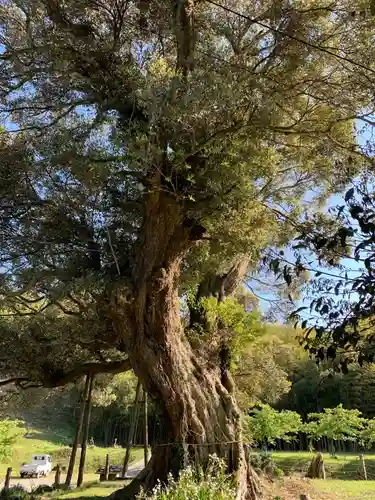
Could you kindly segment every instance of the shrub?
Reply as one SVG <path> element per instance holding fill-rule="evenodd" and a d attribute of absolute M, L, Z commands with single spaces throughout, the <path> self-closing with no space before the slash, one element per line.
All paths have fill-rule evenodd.
<path fill-rule="evenodd" d="M 34 489 L 33 488 L 33 493 L 32 491 L 33 496 L 38 496 L 42 495 L 46 493 L 50 493 L 54 491 L 54 487 L 53 486 L 45 485 L 40 485 Z"/>
<path fill-rule="evenodd" d="M 140 494 L 138 500 L 187 500 L 235 500 L 235 490 L 233 478 L 225 473 L 225 463 L 215 456 L 210 457 L 208 466 L 206 470 L 201 469 L 197 472 L 189 467 L 181 472 L 179 479 L 175 480 L 171 475 L 166 487 L 159 483 L 150 495 Z"/>
<path fill-rule="evenodd" d="M 251 466 L 253 467 L 255 471 L 259 473 L 274 474 L 276 471 L 276 465 L 273 460 L 271 453 L 265 452 L 260 452 L 258 453 L 251 453 L 249 458 Z"/>
<path fill-rule="evenodd" d="M 0 422 L 0 462 L 2 462 L 11 456 L 13 447 L 25 431 L 22 426 L 22 423 L 16 420 L 4 420 Z"/>
<path fill-rule="evenodd" d="M 0 499 L 3 500 L 30 500 L 32 499 L 32 495 L 28 492 L 20 485 L 16 485 L 6 490 L 4 488 L 0 493 Z"/>

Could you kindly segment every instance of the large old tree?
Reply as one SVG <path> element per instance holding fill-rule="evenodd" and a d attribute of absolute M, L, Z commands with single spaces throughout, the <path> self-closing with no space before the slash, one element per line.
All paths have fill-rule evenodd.
<path fill-rule="evenodd" d="M 359 114 L 364 121 L 371 117 L 375 75 L 373 70 L 372 15 L 365 1 L 357 13 L 346 2 L 253 0 L 213 2 L 195 0 L 5 0 L 0 3 L 0 88 L 2 125 L 0 164 L 1 257 L 3 309 L 21 315 L 41 298 L 45 302 L 37 307 L 37 315 L 45 314 L 49 305 L 63 317 L 61 339 L 66 331 L 81 332 L 95 355 L 112 346 L 127 355 L 137 376 L 160 405 L 165 421 L 164 443 L 175 443 L 155 448 L 149 465 L 130 486 L 117 494 L 120 498 L 133 497 L 141 487 L 151 488 L 171 471 L 176 474 L 191 452 L 202 463 L 212 451 L 228 459 L 228 470 L 237 471 L 239 499 L 257 497 L 258 482 L 247 464 L 241 440 L 241 424 L 228 369 L 230 358 L 224 321 L 208 321 L 202 299 L 211 297 L 221 302 L 234 291 L 257 262 L 263 247 L 287 240 L 294 229 L 278 213 L 298 212 L 298 200 L 317 185 L 320 197 L 343 185 L 361 166 L 363 159 L 355 144 L 353 121 Z M 192 347 L 186 328 L 202 334 L 215 330 L 209 349 Z M 178 306 L 181 298 L 190 306 L 190 322 L 182 321 Z"/>

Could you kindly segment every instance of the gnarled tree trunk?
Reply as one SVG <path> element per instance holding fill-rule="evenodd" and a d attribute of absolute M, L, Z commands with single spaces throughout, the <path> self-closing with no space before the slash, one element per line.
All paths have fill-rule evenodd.
<path fill-rule="evenodd" d="M 166 482 L 169 471 L 176 476 L 185 463 L 182 443 L 188 443 L 195 459 L 203 464 L 213 452 L 228 460 L 228 470 L 238 473 L 238 499 L 256 499 L 258 494 L 258 479 L 248 465 L 241 439 L 241 429 L 240 414 L 233 395 L 221 382 L 219 366 L 208 365 L 194 353 L 184 335 L 180 318 L 178 289 L 181 260 L 191 245 L 200 237 L 199 228 L 182 217 L 178 206 L 171 197 L 158 192 L 150 195 L 143 231 L 142 249 L 134 267 L 134 301 L 129 300 L 125 288 L 117 290 L 116 299 L 112 309 L 117 311 L 114 322 L 119 334 L 125 339 L 129 356 L 136 375 L 141 380 L 149 394 L 157 398 L 163 409 L 165 430 L 162 443 L 154 449 L 150 462 L 140 475 L 126 488 L 115 493 L 114 497 L 119 499 L 132 498 L 138 493 L 141 487 L 147 490 L 152 489 L 158 481 Z"/>

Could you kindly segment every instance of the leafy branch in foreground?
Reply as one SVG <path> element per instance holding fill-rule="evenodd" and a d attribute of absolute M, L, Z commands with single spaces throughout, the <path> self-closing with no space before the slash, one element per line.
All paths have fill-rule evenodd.
<path fill-rule="evenodd" d="M 375 324 L 374 296 L 375 292 L 375 196 L 373 188 L 373 179 L 370 177 L 355 184 L 346 192 L 344 204 L 330 210 L 330 230 L 314 221 L 307 224 L 307 231 L 300 222 L 295 224 L 300 233 L 293 248 L 295 260 L 284 265 L 285 279 L 290 283 L 300 271 L 312 266 L 316 268 L 304 289 L 311 298 L 309 306 L 301 306 L 290 315 L 305 331 L 305 346 L 318 362 L 327 359 L 332 361 L 333 367 L 347 372 L 349 363 L 356 361 L 361 365 L 366 362 L 372 362 L 375 358 L 375 337 L 373 331 Z M 275 262 L 282 262 L 284 256 L 280 256 Z"/>

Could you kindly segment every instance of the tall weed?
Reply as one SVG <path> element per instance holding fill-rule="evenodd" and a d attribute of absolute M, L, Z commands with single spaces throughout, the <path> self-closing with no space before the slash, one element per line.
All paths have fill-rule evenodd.
<path fill-rule="evenodd" d="M 181 472 L 177 481 L 170 475 L 167 486 L 163 485 L 159 483 L 150 494 L 141 493 L 138 497 L 139 500 L 230 500 L 235 499 L 235 487 L 233 477 L 225 474 L 225 463 L 215 455 L 211 456 L 206 471 L 201 468 L 197 471 L 190 467 Z"/>

